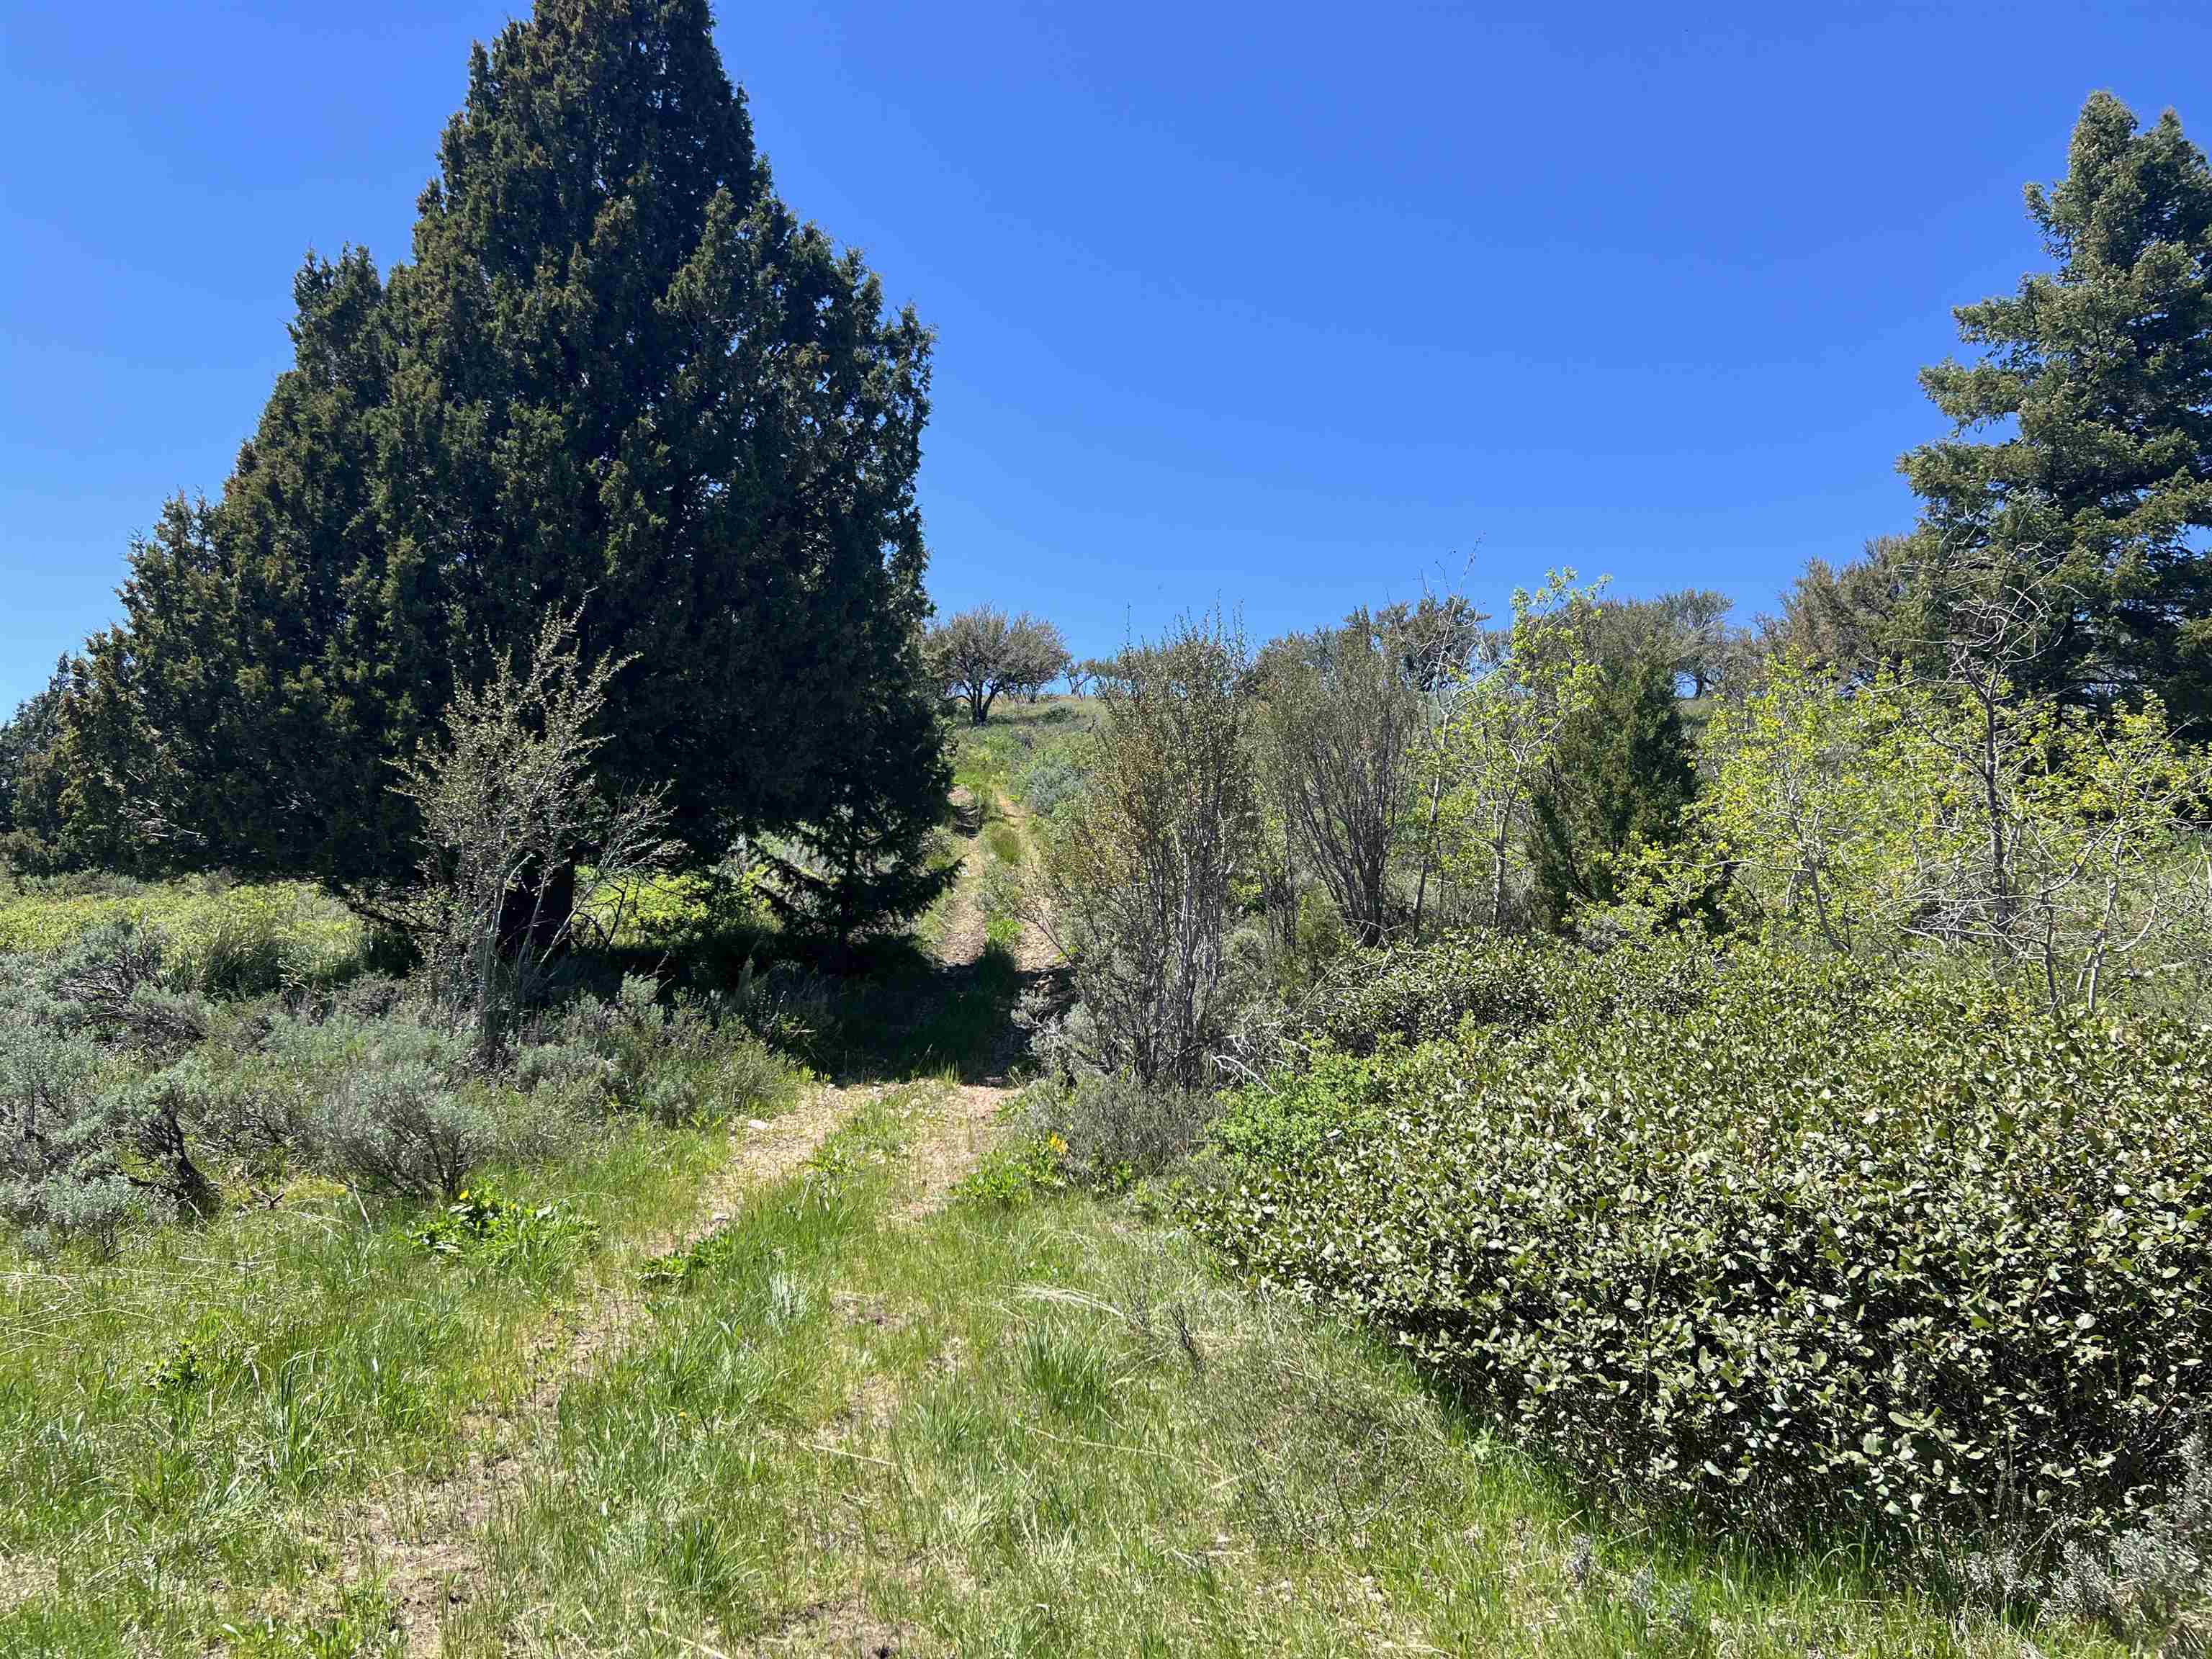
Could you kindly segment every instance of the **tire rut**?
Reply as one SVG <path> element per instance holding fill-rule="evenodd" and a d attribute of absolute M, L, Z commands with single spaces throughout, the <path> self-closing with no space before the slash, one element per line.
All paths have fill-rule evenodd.
<path fill-rule="evenodd" d="M 529 1367 L 544 1374 L 520 1403 L 505 1413 L 479 1413 L 463 1421 L 463 1439 L 483 1450 L 453 1474 L 430 1483 L 401 1483 L 354 1506 L 333 1528 L 344 1583 L 380 1575 L 411 1656 L 435 1654 L 447 1610 L 468 1599 L 468 1584 L 483 1571 L 477 1543 L 490 1521 L 544 1460 L 562 1394 L 619 1352 L 644 1310 L 633 1275 L 626 1273 L 563 1315 L 531 1351 Z M 845 1121 L 882 1091 L 824 1085 L 801 1106 L 771 1121 L 751 1120 L 739 1126 L 732 1157 L 709 1182 L 690 1225 L 647 1236 L 637 1247 L 640 1260 L 687 1248 L 722 1225 L 747 1194 L 794 1172 Z"/>

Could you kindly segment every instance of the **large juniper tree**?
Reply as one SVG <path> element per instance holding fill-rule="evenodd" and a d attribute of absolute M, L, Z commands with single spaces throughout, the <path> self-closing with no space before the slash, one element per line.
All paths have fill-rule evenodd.
<path fill-rule="evenodd" d="M 911 851 L 936 814 L 945 781 L 917 665 L 925 551 L 913 490 L 927 402 L 930 337 L 909 310 L 888 313 L 876 276 L 780 201 L 712 40 L 706 0 L 546 0 L 471 58 L 466 101 L 445 130 L 437 176 L 421 194 L 411 258 L 381 276 L 365 252 L 308 262 L 296 281 L 295 366 L 282 375 L 218 501 L 175 501 L 133 554 L 121 626 L 92 641 L 71 726 L 96 806 L 135 814 L 179 856 L 369 886 L 406 872 L 413 809 L 388 787 L 463 677 L 480 678 L 496 649 L 530 638 L 550 608 L 580 612 L 582 656 L 629 658 L 606 705 L 612 782 L 670 782 L 676 832 L 703 859 L 744 832 L 850 815 L 860 787 L 883 854 Z M 856 787 L 848 757 L 879 762 Z"/>
<path fill-rule="evenodd" d="M 2212 566 L 2205 553 L 2212 517 L 2212 171 L 2170 110 L 2147 132 L 2118 100 L 2101 92 L 2087 100 L 2073 134 L 2066 178 L 2049 189 L 2031 185 L 2026 198 L 2058 268 L 2026 277 L 2018 291 L 1958 310 L 1962 337 L 1986 352 L 1972 366 L 1949 361 L 1923 371 L 1923 385 L 1960 434 L 1911 452 L 1901 465 L 1925 506 L 1935 557 L 2046 578 L 2046 590 L 2068 596 L 2030 669 L 2038 688 L 2090 702 L 2154 689 L 2183 716 L 2212 715 Z"/>

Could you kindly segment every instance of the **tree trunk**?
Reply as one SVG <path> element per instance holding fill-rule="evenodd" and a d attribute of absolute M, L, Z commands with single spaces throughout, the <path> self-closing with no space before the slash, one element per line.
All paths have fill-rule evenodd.
<path fill-rule="evenodd" d="M 577 879 L 576 862 L 570 859 L 551 872 L 540 894 L 538 874 L 533 872 L 507 892 L 502 902 L 499 928 L 499 952 L 502 958 L 511 962 L 526 945 L 542 956 L 562 940 L 574 908 Z"/>
<path fill-rule="evenodd" d="M 1491 849 L 1493 860 L 1492 924 L 1494 932 L 1502 932 L 1505 917 L 1507 827 L 1501 818 L 1500 826 L 1493 838 Z"/>

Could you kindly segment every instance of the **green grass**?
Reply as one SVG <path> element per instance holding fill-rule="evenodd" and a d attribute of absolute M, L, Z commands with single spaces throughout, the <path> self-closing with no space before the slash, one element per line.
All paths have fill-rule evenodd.
<path fill-rule="evenodd" d="M 1000 1062 L 1020 979 L 996 915 L 980 963 L 948 970 L 906 940 L 875 945 L 806 1056 L 823 1070 L 896 1082 L 794 1176 L 755 1193 L 703 1243 L 656 1261 L 667 1232 L 691 1224 L 729 1142 L 720 1130 L 618 1121 L 547 1164 L 490 1172 L 507 1198 L 562 1218 L 520 1247 L 434 1254 L 412 1237 L 435 1212 L 365 1208 L 333 1184 L 298 1182 L 273 1209 L 240 1204 L 202 1226 L 129 1233 L 113 1259 L 0 1253 L 0 1653 L 398 1655 L 393 1591 L 356 1537 L 370 1494 L 423 1495 L 507 1435 L 581 1308 L 623 1307 L 627 1323 L 529 1424 L 516 1484 L 454 1547 L 467 1568 L 445 1633 L 447 1654 L 953 1653 L 978 1654 L 2094 1655 L 2121 1650 L 2071 1626 L 2019 1632 L 1878 1583 L 1843 1547 L 1784 1560 L 1595 1514 L 1370 1338 L 1298 1307 L 1252 1298 L 1157 1210 L 1063 1190 L 1063 1153 L 1011 1142 L 938 1213 L 914 1220 L 915 1146 L 936 1133 L 937 1073 L 973 1081 Z M 40 890 L 0 898 L 3 936 L 46 951 L 131 905 L 191 940 L 270 916 L 338 962 L 361 947 L 352 920 L 310 891 L 187 883 Z M 968 775 L 998 799 L 1025 757 L 1090 716 L 1016 704 L 960 745 Z M 975 852 L 1001 870 L 1027 856 L 1025 814 L 986 823 Z M 657 925 L 683 923 L 702 896 L 676 882 L 651 894 Z"/>
<path fill-rule="evenodd" d="M 902 1092 L 863 1115 L 807 1172 L 757 1196 L 717 1239 L 616 1364 L 564 1400 L 556 1455 L 485 1536 L 485 1592 L 458 1613 L 447 1652 L 660 1655 L 896 1650 L 902 1654 L 1806 1653 L 2026 1654 L 2015 1633 L 1870 1586 L 1841 1560 L 1773 1566 L 1727 1551 L 1599 1528 L 1534 1468 L 1438 1402 L 1389 1353 L 1294 1309 L 1253 1303 L 1224 1285 L 1174 1231 L 1127 1210 L 1073 1196 L 1016 1208 L 963 1203 L 916 1226 L 902 1219 L 900 1146 L 918 1133 L 919 1097 Z M 2041 1631 L 2042 1653 L 2102 1651 L 2079 1632 Z"/>
<path fill-rule="evenodd" d="M 1094 728 L 1103 714 L 1103 704 L 1095 698 L 1048 696 L 1031 705 L 1002 697 L 994 704 L 990 720 L 981 727 L 972 726 L 963 708 L 944 721 L 957 786 L 966 787 L 979 799 L 988 799 L 994 793 L 1018 793 L 1014 787 L 1020 772 L 1038 753 L 1054 744 L 1069 742 Z"/>
<path fill-rule="evenodd" d="M 170 935 L 185 963 L 198 963 L 268 939 L 281 943 L 292 951 L 307 978 L 332 981 L 358 969 L 368 943 L 365 928 L 338 901 L 303 882 L 235 884 L 204 876 L 142 883 L 122 877 L 59 878 L 0 888 L 0 953 L 55 954 L 94 927 L 129 917 L 155 925 Z"/>
<path fill-rule="evenodd" d="M 623 1124 L 564 1162 L 500 1175 L 508 1194 L 585 1224 L 561 1249 L 502 1252 L 495 1261 L 435 1256 L 408 1237 L 427 1217 L 408 1206 L 368 1212 L 328 1183 L 302 1183 L 277 1208 L 235 1208 L 206 1226 L 141 1231 L 110 1261 L 0 1256 L 0 1652 L 77 1654 L 197 1651 L 230 1625 L 270 1643 L 312 1634 L 315 1624 L 286 1624 L 285 1610 L 325 1600 L 336 1515 L 375 1482 L 400 1473 L 417 1478 L 452 1466 L 463 1419 L 508 1407 L 535 1385 L 529 1359 L 551 1321 L 600 1283 L 629 1281 L 642 1239 L 682 1212 L 728 1145 L 726 1135 Z M 362 1607 L 321 1607 L 324 1625 L 369 1617 Z M 12 1577 L 33 1591 L 20 1601 L 6 1593 Z"/>
<path fill-rule="evenodd" d="M 1595 1522 L 1540 1472 L 1435 1396 L 1394 1355 L 1341 1327 L 1234 1290 L 1178 1230 L 1144 1207 L 1073 1194 L 980 1194 L 916 1222 L 910 1148 L 936 1131 L 938 1085 L 899 1087 L 861 1109 L 797 1175 L 754 1193 L 720 1228 L 675 1259 L 648 1262 L 646 1241 L 689 1210 L 723 1142 L 714 1134 L 623 1127 L 567 1161 L 506 1176 L 510 1192 L 597 1224 L 597 1247 L 489 1262 L 430 1258 L 407 1237 L 420 1212 L 363 1215 L 327 1188 L 192 1230 L 140 1236 L 112 1262 L 7 1261 L 0 1388 L 0 1651 L 30 1654 L 397 1653 L 392 1599 L 377 1556 L 349 1587 L 347 1522 L 366 1491 L 428 1482 L 458 1465 L 457 1426 L 495 1420 L 535 1386 L 529 1358 L 580 1300 L 626 1286 L 629 1324 L 565 1389 L 518 1462 L 523 1477 L 449 1558 L 461 1566 L 442 1648 L 447 1655 L 852 1652 L 999 1654 L 2027 1654 L 2019 1634 L 1863 1581 L 1845 1558 L 1783 1563 Z M 2039 1629 L 2038 1652 L 2112 1651 L 2080 1631 Z"/>

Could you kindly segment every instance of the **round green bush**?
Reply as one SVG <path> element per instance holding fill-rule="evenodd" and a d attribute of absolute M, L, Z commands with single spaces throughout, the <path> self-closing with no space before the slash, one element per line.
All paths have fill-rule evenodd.
<path fill-rule="evenodd" d="M 1592 958 L 1529 944 L 1454 969 L 1461 985 L 1534 987 L 1517 1000 L 1499 990 L 1445 1042 L 1314 1064 L 1233 1103 L 1217 1133 L 1223 1170 L 1194 1200 L 1194 1221 L 1253 1281 L 1354 1312 L 1384 1328 L 1443 1380 L 1591 1482 L 1776 1537 L 1815 1524 L 1865 1530 L 2028 1522 L 2052 1544 L 2109 1528 L 2157 1497 L 2209 1402 L 2204 1358 L 2212 1342 L 2212 1043 L 2203 1030 L 2162 1020 L 2107 1018 L 2063 1027 L 1981 982 L 1761 951 L 1726 957 L 1682 948 Z M 1400 1032 L 1403 959 L 1385 959 L 1377 1021 Z"/>

